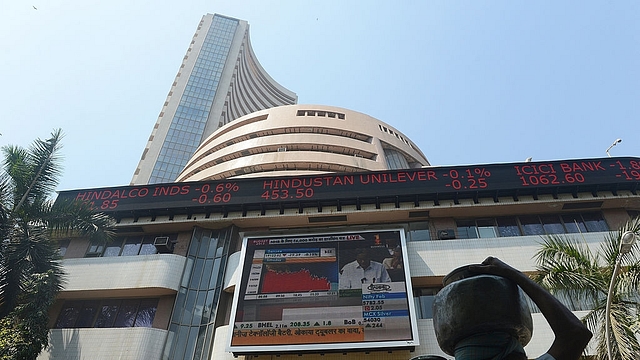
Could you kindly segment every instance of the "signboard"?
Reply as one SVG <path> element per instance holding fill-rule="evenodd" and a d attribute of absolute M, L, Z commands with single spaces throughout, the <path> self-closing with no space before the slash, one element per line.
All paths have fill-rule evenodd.
<path fill-rule="evenodd" d="M 244 238 L 240 280 L 236 285 L 230 325 L 231 331 L 228 351 L 241 354 L 250 352 L 326 350 L 329 343 L 333 349 L 355 349 L 401 347 L 415 346 L 419 344 L 408 268 L 402 254 L 406 252 L 403 229 L 275 237 L 252 237 Z"/>
<path fill-rule="evenodd" d="M 83 201 L 92 205 L 95 210 L 107 212 L 179 208 L 183 209 L 221 206 L 238 207 L 250 204 L 271 204 L 362 198 L 374 198 L 380 196 L 405 196 L 419 194 L 438 194 L 441 199 L 466 194 L 494 194 L 507 191 L 518 191 L 522 194 L 542 190 L 579 188 L 586 189 L 607 186 L 617 189 L 636 189 L 640 183 L 640 158 L 621 157 L 594 159 L 441 167 L 357 173 L 335 173 L 311 176 L 268 177 L 219 181 L 190 182 L 63 191 L 59 193 L 58 199 Z"/>

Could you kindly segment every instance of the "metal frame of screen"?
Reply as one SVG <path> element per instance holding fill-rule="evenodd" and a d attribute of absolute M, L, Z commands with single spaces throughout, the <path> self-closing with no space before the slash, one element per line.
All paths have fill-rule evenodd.
<path fill-rule="evenodd" d="M 323 352 L 397 347 L 401 348 L 416 347 L 419 342 L 408 263 L 404 228 L 373 230 L 270 236 L 244 236 L 239 268 L 241 276 L 236 284 L 230 322 L 230 330 L 227 351 L 239 354 L 262 352 L 289 352 L 318 351 Z"/>

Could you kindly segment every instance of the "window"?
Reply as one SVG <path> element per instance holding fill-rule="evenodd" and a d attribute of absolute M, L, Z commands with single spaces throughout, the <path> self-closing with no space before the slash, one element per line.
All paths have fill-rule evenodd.
<path fill-rule="evenodd" d="M 121 327 L 151 327 L 154 319 L 158 304 L 158 299 L 131 299 L 123 300 L 112 299 L 108 300 L 97 300 L 69 301 L 65 302 L 56 322 L 54 328 L 98 328 Z"/>
<path fill-rule="evenodd" d="M 479 238 L 475 222 L 474 220 L 460 220 L 456 221 L 458 238 L 464 239 Z"/>
<path fill-rule="evenodd" d="M 586 232 L 604 232 L 608 231 L 608 226 L 601 213 L 597 212 L 590 212 L 588 213 L 554 214 L 534 215 L 527 215 L 480 219 L 468 219 L 456 221 L 457 226 L 458 238 L 464 239 L 475 238 L 481 238 L 523 236 L 529 236 L 559 234 Z"/>
<path fill-rule="evenodd" d="M 516 217 L 502 217 L 496 219 L 497 221 L 499 236 L 503 237 L 520 236 L 522 235 L 520 231 Z"/>
<path fill-rule="evenodd" d="M 430 235 L 429 226 L 429 222 L 414 222 L 409 224 L 409 228 L 408 235 L 409 241 L 423 241 L 431 239 Z"/>
<path fill-rule="evenodd" d="M 526 216 L 518 216 L 523 230 L 523 235 L 544 235 L 544 229 L 542 225 L 538 216 L 536 215 L 530 215 Z"/>
<path fill-rule="evenodd" d="M 414 303 L 416 310 L 417 317 L 421 319 L 433 319 L 433 311 L 432 309 L 435 296 L 441 288 L 421 288 L 419 289 L 414 289 Z"/>
<path fill-rule="evenodd" d="M 495 223 L 495 219 L 491 218 L 486 219 L 468 220 L 460 220 L 456 221 L 457 224 L 458 238 L 464 239 L 475 238 L 488 238 L 497 237 Z"/>
<path fill-rule="evenodd" d="M 85 257 L 105 257 L 126 256 L 145 255 L 156 254 L 158 249 L 153 245 L 155 238 L 160 235 L 142 235 L 123 237 L 119 237 L 105 245 L 99 242 L 91 243 Z M 177 234 L 168 235 L 169 239 L 174 242 L 177 241 Z"/>

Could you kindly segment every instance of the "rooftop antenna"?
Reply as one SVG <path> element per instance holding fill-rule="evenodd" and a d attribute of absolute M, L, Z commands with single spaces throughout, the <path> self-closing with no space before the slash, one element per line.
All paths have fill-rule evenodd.
<path fill-rule="evenodd" d="M 613 148 L 615 146 L 623 140 L 619 138 L 615 140 L 612 145 L 607 148 L 606 152 L 609 157 L 611 157 L 610 152 L 609 154 L 609 150 Z"/>

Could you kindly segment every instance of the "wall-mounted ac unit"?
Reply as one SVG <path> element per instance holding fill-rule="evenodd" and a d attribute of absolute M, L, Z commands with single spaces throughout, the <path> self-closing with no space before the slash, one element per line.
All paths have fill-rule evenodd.
<path fill-rule="evenodd" d="M 277 152 L 286 152 L 287 150 L 287 148 L 285 147 L 278 147 Z"/>
<path fill-rule="evenodd" d="M 169 238 L 168 236 L 162 236 L 158 237 L 155 237 L 154 241 L 154 245 L 159 253 L 171 253 L 173 252 L 174 244 Z"/>
<path fill-rule="evenodd" d="M 438 239 L 443 240 L 452 239 L 456 239 L 455 232 L 453 229 L 445 229 L 443 230 L 438 230 Z"/>

